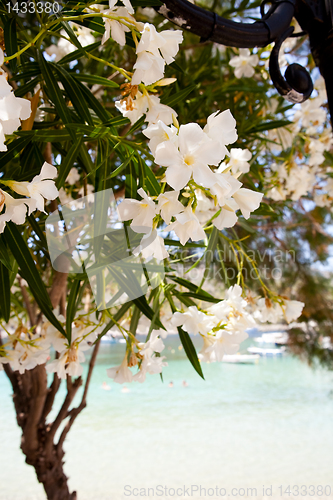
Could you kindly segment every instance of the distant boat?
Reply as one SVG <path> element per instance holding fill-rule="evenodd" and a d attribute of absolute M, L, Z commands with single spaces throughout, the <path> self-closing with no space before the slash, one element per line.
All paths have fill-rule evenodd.
<path fill-rule="evenodd" d="M 261 356 L 275 356 L 284 354 L 285 350 L 285 349 L 284 345 L 280 348 L 270 348 L 250 347 L 246 350 L 250 353 L 253 354 L 257 354 Z"/>
<path fill-rule="evenodd" d="M 222 362 L 231 363 L 249 364 L 253 364 L 258 362 L 260 358 L 260 356 L 256 354 L 250 354 L 248 355 L 244 354 L 237 354 L 233 355 L 224 355 L 222 361 Z"/>
<path fill-rule="evenodd" d="M 270 344 L 283 345 L 288 343 L 288 339 L 289 339 L 288 333 L 284 332 L 273 332 L 269 333 L 263 333 L 261 337 L 257 337 L 253 339 L 258 343 L 266 343 Z"/>

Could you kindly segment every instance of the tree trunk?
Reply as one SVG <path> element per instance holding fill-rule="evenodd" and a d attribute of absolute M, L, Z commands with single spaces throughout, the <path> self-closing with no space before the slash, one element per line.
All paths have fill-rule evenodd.
<path fill-rule="evenodd" d="M 54 444 L 54 435 L 59 425 L 54 429 L 54 424 L 46 424 L 46 415 L 52 407 L 53 400 L 60 384 L 56 381 L 56 386 L 47 387 L 47 377 L 45 365 L 40 365 L 32 370 L 27 371 L 22 375 L 11 370 L 8 364 L 4 366 L 13 388 L 13 399 L 16 411 L 18 425 L 22 428 L 21 448 L 26 457 L 26 463 L 32 465 L 35 469 L 38 481 L 43 484 L 48 500 L 77 500 L 76 492 L 70 493 L 68 488 L 67 477 L 64 472 L 63 467 L 64 452 L 61 444 Z M 65 415 L 74 396 L 70 395 L 66 402 L 63 413 Z M 72 385 L 75 393 L 80 384 Z M 51 395 L 51 405 L 49 400 Z"/>

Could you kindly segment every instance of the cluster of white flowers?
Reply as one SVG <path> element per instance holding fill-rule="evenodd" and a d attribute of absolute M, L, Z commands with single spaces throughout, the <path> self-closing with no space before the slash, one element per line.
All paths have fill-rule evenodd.
<path fill-rule="evenodd" d="M 10 321 L 6 328 L 8 335 L 1 349 L 0 358 L 0 370 L 5 363 L 10 365 L 12 369 L 23 373 L 27 370 L 32 369 L 38 365 L 46 363 L 46 370 L 51 373 L 55 372 L 62 379 L 66 378 L 66 375 L 75 376 L 80 376 L 83 372 L 83 367 L 81 363 L 85 361 L 84 351 L 88 350 L 96 339 L 98 327 L 95 323 L 93 315 L 78 314 L 77 319 L 72 323 L 71 342 L 70 346 L 68 341 L 50 322 L 46 320 L 33 332 L 24 327 L 21 322 L 17 325 L 15 319 Z M 62 315 L 58 315 L 55 310 L 55 315 L 61 324 L 65 326 L 65 319 Z M 57 355 L 55 359 L 51 362 L 51 347 L 56 351 Z M 13 333 L 9 332 L 13 329 Z"/>
<path fill-rule="evenodd" d="M 274 302 L 268 298 L 261 297 L 256 300 L 255 304 L 252 304 L 254 310 L 253 317 L 257 320 L 263 323 L 277 323 L 283 319 L 289 323 L 295 320 L 301 315 L 304 305 L 302 302 L 295 300 L 282 299 Z"/>
<path fill-rule="evenodd" d="M 196 306 L 190 306 L 185 313 L 178 312 L 174 313 L 172 320 L 172 324 L 193 335 L 200 334 L 203 339 L 204 344 L 199 354 L 200 361 L 209 362 L 222 361 L 224 354 L 233 354 L 237 353 L 240 343 L 245 340 L 248 336 L 246 329 L 254 326 L 255 322 L 251 314 L 245 310 L 249 304 L 242 296 L 242 288 L 238 285 L 234 285 L 227 290 L 225 294 L 225 299 L 212 306 L 204 311 L 198 310 Z"/>
<path fill-rule="evenodd" d="M 144 343 L 136 342 L 135 345 L 137 352 L 134 351 L 133 346 L 131 346 L 131 350 L 126 354 L 122 362 L 119 366 L 114 367 L 107 369 L 107 375 L 116 382 L 121 384 L 125 382 L 129 383 L 135 381 L 142 383 L 145 381 L 147 373 L 152 374 L 162 373 L 163 366 L 164 368 L 168 364 L 164 361 L 165 357 L 159 355 L 165 347 L 162 338 L 166 337 L 166 331 L 161 329 L 159 330 L 153 330 L 150 335 L 148 341 Z M 135 367 L 136 365 L 138 368 L 137 374 L 133 374 L 129 367 Z"/>
<path fill-rule="evenodd" d="M 207 123 L 203 130 L 197 123 L 190 123 L 177 127 L 173 125 L 168 126 L 160 120 L 155 124 L 150 125 L 142 132 L 150 139 L 149 146 L 156 163 L 166 168 L 165 179 L 171 190 L 161 194 L 155 199 L 150 198 L 141 187 L 138 192 L 143 200 L 125 199 L 118 206 L 120 221 L 132 220 L 131 227 L 138 232 L 152 233 L 162 219 L 167 224 L 166 231 L 174 231 L 183 246 L 190 238 L 196 242 L 205 238 L 205 232 L 196 213 L 197 197 L 202 202 L 207 198 L 209 206 L 208 215 L 215 215 L 212 222 L 219 229 L 230 228 L 239 220 L 235 212 L 239 209 L 246 219 L 250 218 L 250 213 L 258 208 L 262 199 L 262 194 L 243 187 L 241 182 L 235 178 L 248 171 L 251 154 L 248 150 L 232 149 L 229 164 L 221 163 L 228 151 L 226 146 L 237 139 L 236 123 L 229 110 L 221 113 L 217 111 L 208 117 Z M 168 257 L 161 238 L 154 237 L 152 244 L 148 246 L 145 239 L 145 256 L 153 256 L 157 259 Z M 187 204 L 186 206 L 179 201 L 181 189 Z M 202 212 L 199 206 L 199 216 L 203 221 Z M 210 168 L 220 166 L 215 172 Z M 231 168 L 235 175 L 228 173 Z"/>
<path fill-rule="evenodd" d="M 24 181 L 20 182 L 11 180 L 1 180 L 0 182 L 19 194 L 25 196 L 24 198 L 14 198 L 8 193 L 0 188 L 0 234 L 4 231 L 6 222 L 11 221 L 17 224 L 22 224 L 25 222 L 27 211 L 29 216 L 35 210 L 44 211 L 44 200 L 53 200 L 57 197 L 59 193 L 53 180 L 57 175 L 57 169 L 45 161 L 39 174 L 34 177 L 31 182 Z"/>
<path fill-rule="evenodd" d="M 296 201 L 311 192 L 314 202 L 319 206 L 331 207 L 333 199 L 331 195 L 332 179 L 329 174 L 332 173 L 332 168 L 322 165 L 325 161 L 325 152 L 329 152 L 333 144 L 332 131 L 330 127 L 326 125 L 327 113 L 324 107 L 327 99 L 324 80 L 321 76 L 315 83 L 316 96 L 300 104 L 293 117 L 294 122 L 286 127 L 268 131 L 269 142 L 267 144 L 274 154 L 292 147 L 297 137 L 301 137 L 304 147 L 304 153 L 298 151 L 293 158 L 281 163 L 273 162 L 270 166 L 270 171 L 265 177 L 271 185 L 266 196 L 276 201 L 289 199 Z M 271 111 L 275 112 L 278 103 L 274 101 Z"/>
<path fill-rule="evenodd" d="M 6 139 L 4 135 L 11 134 L 21 126 L 21 120 L 25 120 L 29 118 L 31 113 L 31 104 L 29 100 L 21 98 L 15 96 L 12 89 L 7 80 L 6 73 L 0 70 L 0 151 L 2 152 L 7 151 L 7 147 L 4 143 Z M 0 68 L 4 63 L 4 54 L 1 48 L 0 51 Z"/>

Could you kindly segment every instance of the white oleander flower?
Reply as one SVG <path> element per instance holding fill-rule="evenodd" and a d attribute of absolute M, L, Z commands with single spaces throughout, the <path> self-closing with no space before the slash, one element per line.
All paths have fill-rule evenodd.
<path fill-rule="evenodd" d="M 150 139 L 148 145 L 153 155 L 155 154 L 157 146 L 163 142 L 172 141 L 177 145 L 178 143 L 177 128 L 172 125 L 170 127 L 165 124 L 164 121 L 158 120 L 157 123 L 150 124 L 144 131 L 143 129 L 143 134 Z"/>
<path fill-rule="evenodd" d="M 236 175 L 239 174 L 243 174 L 249 172 L 250 168 L 249 160 L 250 160 L 252 156 L 251 152 L 247 149 L 244 150 L 239 148 L 232 148 L 230 151 L 230 160 L 227 167 L 231 167 L 231 171 Z"/>
<path fill-rule="evenodd" d="M 13 191 L 19 194 L 30 197 L 36 201 L 36 208 L 44 213 L 44 199 L 49 200 L 53 200 L 58 197 L 59 193 L 54 181 L 50 179 L 57 177 L 57 169 L 49 163 L 44 162 L 40 174 L 34 177 L 31 182 L 24 181 L 20 182 L 16 181 L 8 181 L 7 183 Z"/>
<path fill-rule="evenodd" d="M 166 30 L 159 33 L 153 24 L 146 23 L 141 33 L 142 35 L 139 43 L 135 52 L 138 54 L 145 51 L 149 52 L 157 56 L 159 56 L 161 52 L 164 59 L 167 64 L 171 64 L 179 50 L 179 45 L 183 40 L 183 33 L 179 30 Z"/>
<path fill-rule="evenodd" d="M 249 78 L 253 76 L 255 72 L 254 67 L 258 65 L 259 59 L 257 55 L 251 55 L 249 48 L 239 49 L 239 56 L 234 56 L 228 63 L 235 69 L 234 73 L 235 73 L 236 78 L 246 77 Z"/>
<path fill-rule="evenodd" d="M 115 102 L 116 108 L 120 111 L 123 116 L 128 118 L 132 125 L 142 116 L 147 113 L 148 109 L 148 94 L 143 94 L 138 90 L 135 100 L 130 97 Z"/>
<path fill-rule="evenodd" d="M 233 199 L 237 204 L 243 215 L 245 219 L 249 218 L 251 213 L 259 207 L 263 197 L 263 194 L 246 188 L 241 188 L 233 194 Z"/>
<path fill-rule="evenodd" d="M 0 73 L 0 151 L 7 151 L 7 147 L 4 143 L 6 139 L 4 135 L 11 134 L 19 128 L 21 124 L 21 120 L 29 119 L 31 112 L 31 104 L 29 100 L 17 97 L 13 93 L 12 88 L 8 83 L 5 75 Z M 0 56 L 3 60 L 3 53 L 0 48 Z"/>
<path fill-rule="evenodd" d="M 144 235 L 141 241 L 139 246 L 133 250 L 133 254 L 137 256 L 140 252 L 144 259 L 148 259 L 153 258 L 160 262 L 169 256 L 168 252 L 165 248 L 164 241 L 162 237 L 158 235 L 156 229 L 155 229 Z"/>
<path fill-rule="evenodd" d="M 282 307 L 283 313 L 287 322 L 289 323 L 297 319 L 301 314 L 305 304 L 302 302 L 295 300 L 290 300 L 285 299 L 284 304 L 280 307 Z"/>
<path fill-rule="evenodd" d="M 190 238 L 194 241 L 199 241 L 205 239 L 206 235 L 205 232 L 201 226 L 199 221 L 192 209 L 191 205 L 188 205 L 183 212 L 176 215 L 176 221 L 167 226 L 166 231 L 174 231 L 178 237 L 182 245 L 185 245 Z"/>
<path fill-rule="evenodd" d="M 211 338 L 209 338 L 211 345 L 207 346 L 203 354 L 208 354 L 211 361 L 213 360 L 219 362 L 223 361 L 223 355 L 232 355 L 237 353 L 240 345 L 248 336 L 245 331 L 237 332 L 231 332 L 225 329 L 221 329 Z"/>
<path fill-rule="evenodd" d="M 110 37 L 115 41 L 121 46 L 124 46 L 126 43 L 126 38 L 125 33 L 131 31 L 129 27 L 117 20 L 104 17 L 105 32 L 104 32 L 101 43 L 105 44 Z M 133 26 L 137 26 L 140 23 L 137 23 L 133 16 L 131 16 L 127 8 L 123 7 L 116 8 L 114 6 L 102 12 L 104 13 L 102 14 L 116 16 L 122 18 L 129 24 L 133 24 Z M 115 4 L 117 2 L 110 2 L 110 7 L 113 3 Z"/>
<path fill-rule="evenodd" d="M 80 180 L 80 175 L 78 172 L 77 168 L 73 167 L 70 171 L 66 179 L 66 182 L 71 185 L 73 185 Z"/>
<path fill-rule="evenodd" d="M 0 190 L 0 212 L 5 206 L 5 210 L 0 216 L 0 233 L 3 232 L 7 221 L 11 221 L 19 225 L 24 223 L 26 219 L 27 209 L 29 216 L 36 208 L 36 200 L 27 198 L 15 199 L 10 195 L 4 191 Z"/>
<path fill-rule="evenodd" d="M 283 312 L 280 306 L 277 302 L 273 302 L 269 299 L 263 297 L 258 299 L 256 304 L 256 308 L 254 312 L 254 317 L 260 321 L 264 323 L 269 322 L 274 323 L 278 323 L 282 316 Z"/>
<path fill-rule="evenodd" d="M 194 123 L 185 124 L 180 126 L 178 136 L 178 148 L 171 142 L 165 142 L 158 145 L 155 154 L 155 159 L 156 163 L 167 168 L 166 173 L 166 178 L 167 182 L 173 189 L 178 190 L 184 188 L 192 176 L 196 183 L 205 187 L 211 187 L 216 181 L 215 177 L 208 165 L 218 165 L 224 156 L 222 149 L 217 142 L 210 140 L 198 124 Z"/>
<path fill-rule="evenodd" d="M 125 356 L 121 364 L 118 366 L 107 369 L 107 376 L 111 378 L 117 383 L 122 384 L 126 382 L 127 383 L 131 383 L 133 379 L 133 375 L 131 371 L 128 367 L 127 360 L 127 356 Z"/>
<path fill-rule="evenodd" d="M 159 195 L 157 199 L 158 203 L 158 209 L 160 212 L 161 216 L 166 223 L 166 224 L 170 224 L 172 217 L 177 215 L 181 212 L 185 210 L 185 208 L 182 203 L 178 199 L 179 195 L 179 191 L 168 191 Z"/>
<path fill-rule="evenodd" d="M 117 207 L 120 220 L 123 221 L 132 220 L 131 224 L 130 224 L 133 230 L 139 232 L 147 232 L 141 229 L 148 228 L 152 228 L 152 223 L 157 211 L 157 207 L 153 200 L 148 196 L 142 188 L 138 189 L 138 193 L 143 199 L 140 201 L 133 199 L 124 199 Z"/>
<path fill-rule="evenodd" d="M 144 51 L 139 53 L 136 61 L 133 67 L 135 71 L 134 71 L 131 82 L 132 85 L 138 85 L 142 82 L 147 86 L 152 84 L 163 78 L 164 74 L 165 62 L 161 55 L 155 55 L 149 52 Z"/>
<path fill-rule="evenodd" d="M 236 121 L 229 110 L 222 111 L 224 112 L 217 111 L 213 113 L 208 117 L 207 122 L 203 130 L 208 137 L 214 141 L 218 142 L 223 150 L 223 157 L 229 154 L 226 145 L 232 144 L 236 141 L 238 137 L 236 127 Z"/>
<path fill-rule="evenodd" d="M 207 335 L 211 330 L 214 326 L 214 318 L 198 310 L 196 306 L 191 306 L 183 313 L 175 312 L 171 320 L 172 325 L 179 327 L 181 326 L 184 331 L 191 334 L 196 334 Z"/>

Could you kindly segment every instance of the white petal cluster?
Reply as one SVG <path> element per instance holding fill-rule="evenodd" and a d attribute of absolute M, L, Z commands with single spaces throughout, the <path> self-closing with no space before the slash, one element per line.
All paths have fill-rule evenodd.
<path fill-rule="evenodd" d="M 4 364 L 9 364 L 12 369 L 22 374 L 27 370 L 33 369 L 38 365 L 45 363 L 49 357 L 49 343 L 41 336 L 28 331 L 24 326 L 20 325 L 13 334 L 9 335 L 6 341 L 3 345 L 4 350 L 0 359 L 0 367 Z"/>
<path fill-rule="evenodd" d="M 250 50 L 246 48 L 242 48 L 244 49 L 239 49 L 239 56 L 235 56 L 229 60 L 229 64 L 235 69 L 234 71 L 236 78 L 240 78 L 244 77 L 251 78 L 255 72 L 254 68 L 259 64 L 259 57 L 255 54 L 251 55 Z"/>
<path fill-rule="evenodd" d="M 71 336 L 71 344 L 69 345 L 68 340 L 48 322 L 43 325 L 42 332 L 47 340 L 53 347 L 58 354 L 57 357 L 46 365 L 46 370 L 50 373 L 56 373 L 60 379 L 65 379 L 67 375 L 75 377 L 81 376 L 83 372 L 83 368 L 82 364 L 85 360 L 84 351 L 90 349 L 92 343 L 96 338 L 96 328 L 87 317 L 81 320 L 79 319 L 73 322 Z M 59 322 L 65 323 L 65 318 L 58 316 Z"/>
<path fill-rule="evenodd" d="M 201 361 L 211 362 L 222 361 L 224 354 L 234 354 L 238 351 L 240 343 L 248 337 L 246 329 L 253 326 L 255 323 L 253 317 L 246 309 L 248 305 L 247 301 L 242 297 L 242 288 L 238 285 L 234 285 L 227 290 L 225 294 L 225 299 L 215 304 L 205 311 L 199 309 L 195 306 L 191 306 L 184 312 L 175 312 L 171 320 L 172 325 L 179 327 L 190 334 L 195 335 L 200 334 L 203 339 L 203 347 L 199 355 Z"/>
<path fill-rule="evenodd" d="M 7 151 L 7 147 L 4 143 L 6 139 L 4 135 L 11 134 L 21 126 L 21 120 L 29 119 L 31 112 L 31 105 L 29 100 L 17 97 L 14 95 L 12 87 L 8 83 L 5 73 L 0 71 L 0 152 Z M 2 49 L 0 49 L 0 66 L 2 66 L 4 62 L 4 55 Z"/>
<path fill-rule="evenodd" d="M 30 215 L 35 210 L 44 211 L 44 200 L 54 200 L 59 194 L 58 190 L 55 185 L 55 181 L 51 180 L 57 176 L 57 169 L 45 161 L 39 174 L 34 177 L 31 182 L 23 181 L 22 182 L 9 180 L 1 181 L 4 184 L 9 187 L 15 192 L 26 197 L 24 198 L 14 198 L 8 193 L 0 189 L 0 234 L 4 231 L 6 222 L 11 221 L 17 224 L 23 224 L 26 218 L 26 214 Z"/>
<path fill-rule="evenodd" d="M 154 25 L 146 23 L 141 32 L 141 38 L 136 50 L 137 56 L 137 60 L 134 66 L 135 70 L 132 79 L 132 85 L 138 85 L 142 82 L 146 85 L 150 85 L 163 78 L 165 65 L 172 63 L 179 49 L 179 44 L 183 41 L 183 36 L 181 30 L 168 30 L 158 33 Z"/>
<path fill-rule="evenodd" d="M 173 116 L 176 117 L 177 115 L 176 111 L 170 107 L 161 103 L 159 97 L 154 95 L 148 94 L 146 91 L 143 95 L 138 89 L 134 98 L 130 96 L 124 99 L 115 102 L 115 105 L 122 115 L 130 120 L 131 124 L 134 124 L 141 116 L 145 115 L 145 120 L 149 125 L 158 123 L 160 121 L 167 125 L 171 124 L 173 121 Z"/>
<path fill-rule="evenodd" d="M 134 14 L 134 10 L 129 0 L 125 0 L 122 2 L 124 6 L 122 7 L 116 7 L 117 0 L 109 0 L 109 9 L 103 11 L 103 15 L 104 14 L 111 17 L 104 17 L 105 32 L 102 38 L 102 44 L 106 43 L 106 42 L 110 37 L 114 40 L 121 46 L 125 46 L 126 40 L 125 33 L 130 32 L 130 28 L 127 25 L 129 24 L 138 29 L 142 29 L 142 23 L 138 23 L 132 15 Z M 122 19 L 112 19 L 111 16 Z"/>
<path fill-rule="evenodd" d="M 253 314 L 256 319 L 261 322 L 266 323 L 266 322 L 277 323 L 284 319 L 288 323 L 289 323 L 297 319 L 302 313 L 304 303 L 296 300 L 281 299 L 278 301 L 273 301 L 267 298 L 259 298 L 256 303 L 255 309 Z"/>
<path fill-rule="evenodd" d="M 163 330 L 153 330 L 148 341 L 144 343 L 137 343 L 137 352 L 132 351 L 130 355 L 126 354 L 122 362 L 119 366 L 114 367 L 107 369 L 107 375 L 114 380 L 114 382 L 121 384 L 136 381 L 142 383 L 145 381 L 147 373 L 152 374 L 162 373 L 163 368 L 168 364 L 164 361 L 165 357 L 159 354 L 164 350 L 165 346 L 162 340 L 165 336 L 166 332 Z M 134 375 L 128 366 L 138 366 L 139 370 Z"/>

